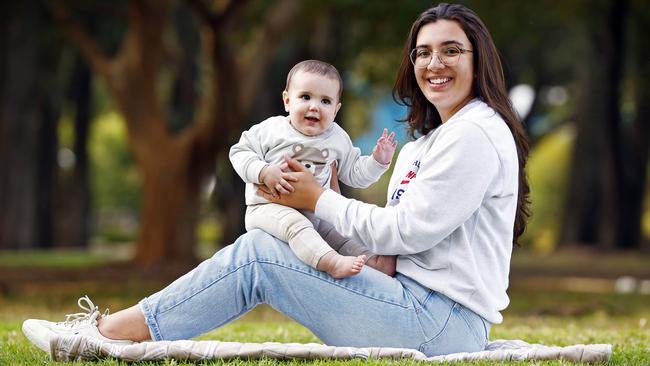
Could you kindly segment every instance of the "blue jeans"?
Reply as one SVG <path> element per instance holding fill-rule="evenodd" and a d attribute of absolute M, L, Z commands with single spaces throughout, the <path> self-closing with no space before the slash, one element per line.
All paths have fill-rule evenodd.
<path fill-rule="evenodd" d="M 260 303 L 265 303 L 308 328 L 326 344 L 336 346 L 375 347 L 399 347 L 417 349 L 429 356 L 459 352 L 469 352 L 483 350 L 487 342 L 490 324 L 465 307 L 401 274 L 393 278 L 366 266 L 358 275 L 339 280 L 334 279 L 325 273 L 314 269 L 297 258 L 287 244 L 260 230 L 253 230 L 238 239 L 233 245 L 227 246 L 161 291 L 141 300 L 140 305 L 154 340 L 168 340 L 189 339 L 223 325 L 243 315 Z"/>

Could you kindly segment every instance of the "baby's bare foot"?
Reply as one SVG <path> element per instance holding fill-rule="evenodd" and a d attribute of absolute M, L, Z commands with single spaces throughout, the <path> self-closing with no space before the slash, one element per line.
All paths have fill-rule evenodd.
<path fill-rule="evenodd" d="M 364 266 L 366 259 L 366 255 L 354 256 L 343 256 L 333 251 L 332 251 L 325 254 L 318 262 L 317 269 L 324 271 L 331 275 L 333 277 L 339 279 L 358 274 Z"/>
<path fill-rule="evenodd" d="M 369 266 L 392 277 L 396 274 L 396 256 L 392 255 L 377 255 L 370 258 L 366 263 Z"/>

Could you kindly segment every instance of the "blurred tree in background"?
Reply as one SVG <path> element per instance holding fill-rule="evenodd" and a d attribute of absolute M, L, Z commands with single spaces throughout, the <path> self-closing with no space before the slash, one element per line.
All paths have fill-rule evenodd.
<path fill-rule="evenodd" d="M 138 228 L 135 260 L 144 265 L 193 261 L 199 221 L 206 191 L 212 206 L 211 224 L 220 226 L 219 244 L 231 243 L 243 230 L 243 184 L 227 160 L 228 149 L 245 129 L 271 115 L 284 113 L 280 98 L 288 69 L 301 59 L 318 58 L 332 63 L 342 72 L 345 82 L 343 108 L 337 119 L 355 138 L 374 124 L 377 107 L 388 98 L 400 58 L 405 36 L 415 16 L 432 4 L 427 1 L 278 0 L 220 1 L 194 0 L 42 1 L 0 5 L 3 19 L 0 25 L 0 167 L 0 249 L 85 246 L 93 235 L 111 232 L 99 224 L 109 211 L 122 218 L 137 210 L 133 220 Z M 558 245 L 585 244 L 601 248 L 648 248 L 642 230 L 650 132 L 648 42 L 650 10 L 643 0 L 620 2 L 601 0 L 592 3 L 572 2 L 466 1 L 488 25 L 502 54 L 509 86 L 527 86 L 531 96 L 521 114 L 535 143 L 530 168 L 535 213 L 525 241 L 546 251 Z M 359 194 L 381 204 L 386 178 L 372 190 Z"/>
<path fill-rule="evenodd" d="M 584 57 L 590 61 L 576 67 L 576 135 L 566 207 L 560 240 L 564 242 L 601 243 L 605 245 L 615 244 L 611 237 L 615 235 L 618 213 L 612 200 L 618 198 L 613 190 L 621 164 L 618 157 L 620 136 L 620 111 L 619 104 L 621 81 L 623 73 L 624 52 L 623 31 L 627 11 L 625 2 L 597 1 L 577 14 L 584 24 Z M 603 164 L 586 164 L 590 160 L 601 162 Z"/>
<path fill-rule="evenodd" d="M 170 40 L 166 37 L 173 9 L 186 4 L 167 1 L 134 1 L 126 2 L 127 25 L 117 53 L 109 55 L 102 51 L 90 34 L 82 27 L 62 1 L 51 2 L 57 18 L 68 36 L 80 50 L 94 71 L 106 84 L 112 98 L 126 122 L 131 148 L 142 178 L 142 203 L 135 261 L 141 264 L 156 264 L 169 259 L 180 262 L 194 261 L 195 231 L 199 209 L 199 191 L 214 168 L 215 155 L 223 164 L 245 112 L 253 106 L 254 94 L 284 35 L 288 32 L 299 5 L 294 1 L 282 1 L 258 8 L 250 14 L 242 13 L 246 1 L 229 2 L 222 6 L 197 0 L 186 2 L 198 17 L 193 29 L 185 18 L 176 18 L 175 26 L 189 38 L 198 40 L 187 44 L 172 36 Z M 177 115 L 190 118 L 191 122 L 180 121 L 181 126 L 175 132 L 167 105 L 176 106 Z M 187 57 L 204 59 L 205 75 L 197 75 Z M 165 77 L 173 79 L 171 92 L 160 91 L 159 80 Z M 250 23 L 245 34 L 237 34 L 232 28 L 242 23 Z M 242 217 L 243 210 L 229 210 L 225 217 Z M 202 95 L 195 91 L 198 80 L 206 84 Z M 188 108 L 196 108 L 195 113 L 181 113 Z"/>
<path fill-rule="evenodd" d="M 0 36 L 0 47 L 3 55 L 0 62 L 0 163 L 2 170 L 0 177 L 0 201 L 5 209 L 0 218 L 0 247 L 11 248 L 28 248 L 38 245 L 43 247 L 62 246 L 83 246 L 89 235 L 87 218 L 88 214 L 87 158 L 85 140 L 89 117 L 89 72 L 85 64 L 65 54 L 70 49 L 59 35 L 46 9 L 40 2 L 23 2 L 19 3 L 3 3 Z M 74 116 L 74 133 L 67 156 L 58 155 L 57 122 L 66 107 Z M 57 172 L 57 161 L 70 162 L 70 156 L 75 156 L 76 162 L 72 170 Z M 73 165 L 64 163 L 69 169 Z"/>

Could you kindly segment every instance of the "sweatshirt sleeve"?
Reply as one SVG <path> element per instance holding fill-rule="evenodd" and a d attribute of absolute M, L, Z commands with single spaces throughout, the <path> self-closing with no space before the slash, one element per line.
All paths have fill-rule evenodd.
<path fill-rule="evenodd" d="M 347 151 L 344 152 L 337 170 L 338 178 L 345 184 L 351 187 L 358 188 L 365 188 L 376 182 L 381 176 L 390 166 L 390 164 L 382 164 L 376 161 L 372 155 L 361 155 L 360 149 L 353 146 L 352 142 L 346 132 L 340 129 L 345 145 Z"/>
<path fill-rule="evenodd" d="M 235 170 L 245 183 L 249 183 L 262 184 L 259 180 L 259 175 L 262 169 L 268 164 L 263 158 L 265 154 L 264 148 L 262 142 L 262 134 L 264 122 L 262 123 L 255 125 L 248 130 L 242 133 L 239 142 L 232 146 L 229 152 L 229 158 Z"/>
<path fill-rule="evenodd" d="M 401 196 L 399 204 L 383 208 L 344 197 L 330 190 L 324 192 L 317 203 L 315 212 L 318 217 L 331 223 L 342 235 L 362 241 L 372 252 L 386 255 L 418 253 L 431 248 L 448 236 L 480 208 L 489 186 L 498 178 L 499 160 L 497 153 L 489 139 L 481 128 L 472 121 L 454 121 L 454 125 L 446 127 L 426 153 L 421 158 L 421 165 L 416 178 L 410 181 L 407 191 Z"/>

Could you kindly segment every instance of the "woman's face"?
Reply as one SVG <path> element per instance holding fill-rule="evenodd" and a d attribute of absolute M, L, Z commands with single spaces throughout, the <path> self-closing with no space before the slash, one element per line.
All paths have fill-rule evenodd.
<path fill-rule="evenodd" d="M 434 53 L 428 66 L 424 68 L 414 67 L 415 76 L 419 87 L 428 101 L 433 104 L 439 113 L 443 123 L 472 99 L 473 94 L 472 89 L 474 74 L 472 53 L 468 52 L 460 54 L 456 64 L 452 66 L 441 63 L 438 57 L 440 49 L 450 45 L 473 51 L 472 46 L 465 33 L 457 22 L 443 19 L 425 25 L 419 30 L 416 40 L 416 48 L 423 47 Z"/>

